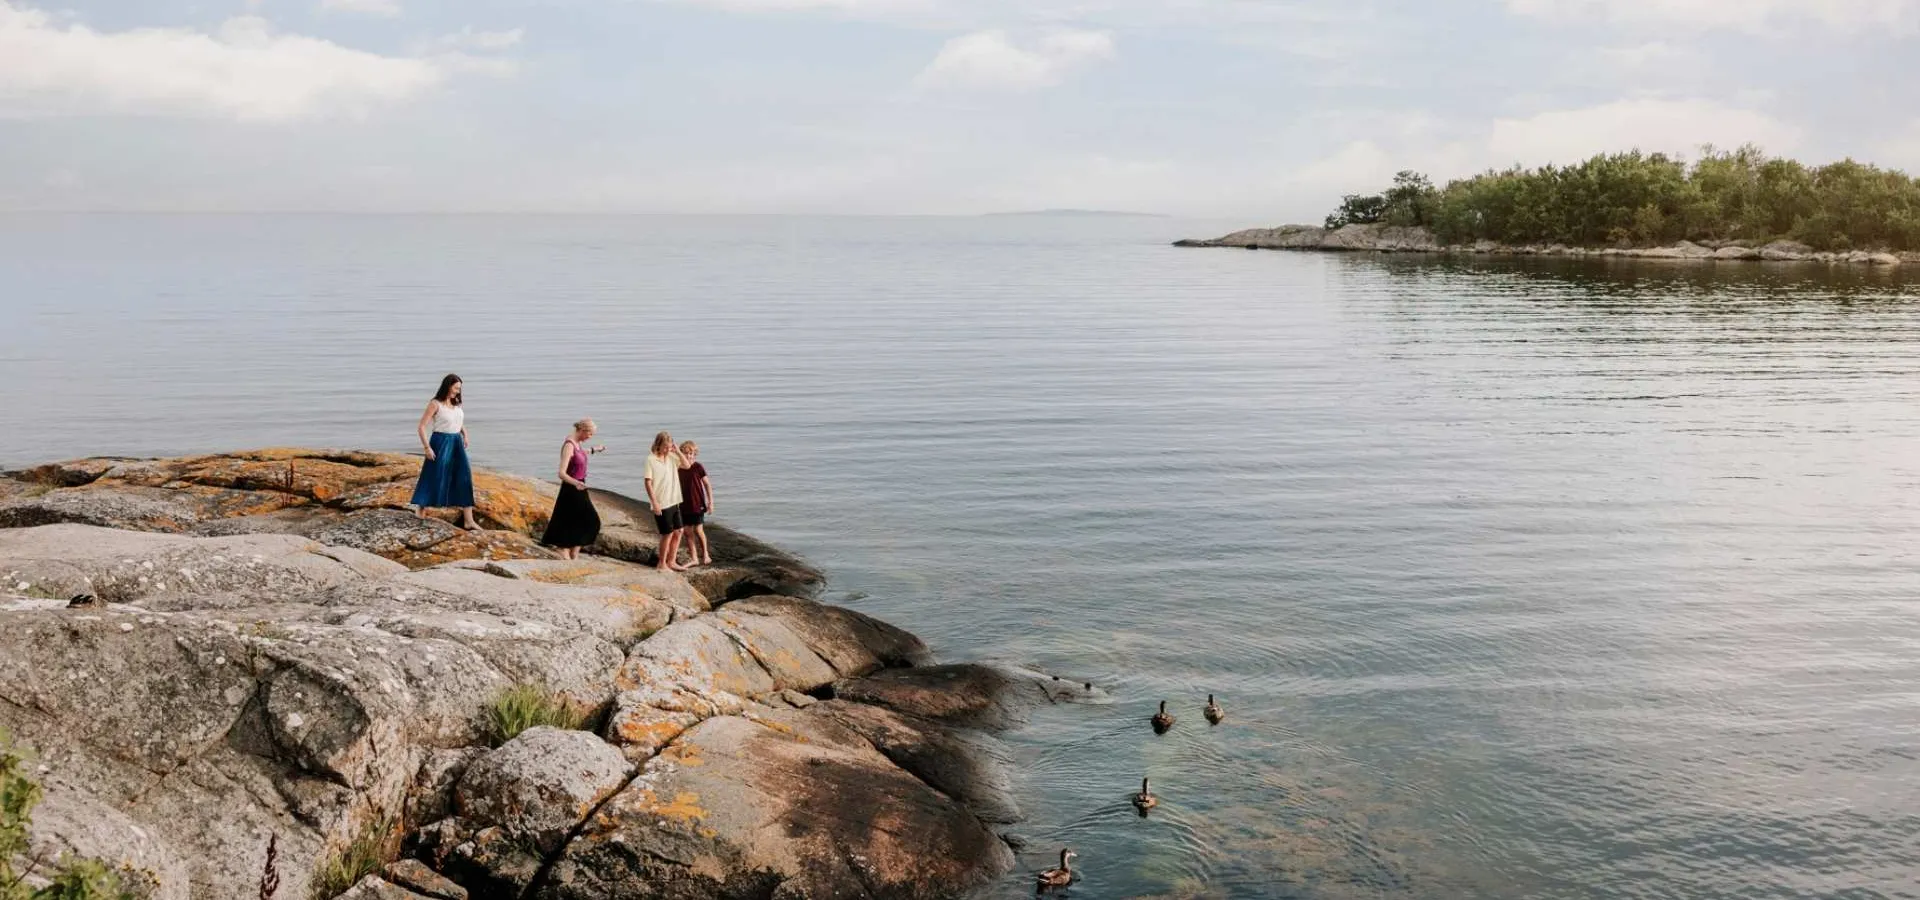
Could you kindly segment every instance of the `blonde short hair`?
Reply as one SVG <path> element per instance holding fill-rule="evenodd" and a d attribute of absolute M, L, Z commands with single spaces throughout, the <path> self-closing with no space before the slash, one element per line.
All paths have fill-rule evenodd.
<path fill-rule="evenodd" d="M 597 425 L 592 418 L 584 418 L 573 423 L 573 427 L 576 432 L 580 431 L 597 430 Z"/>
<path fill-rule="evenodd" d="M 680 450 L 683 455 L 697 451 L 698 445 L 693 441 L 689 440 L 684 442 L 680 445 Z"/>

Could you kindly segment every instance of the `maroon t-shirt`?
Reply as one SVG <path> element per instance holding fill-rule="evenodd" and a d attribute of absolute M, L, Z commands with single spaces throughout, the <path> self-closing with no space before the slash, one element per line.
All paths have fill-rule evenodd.
<path fill-rule="evenodd" d="M 682 490 L 682 507 L 684 511 L 696 513 L 707 513 L 706 495 L 702 482 L 708 475 L 702 463 L 696 462 L 692 466 L 678 471 Z"/>

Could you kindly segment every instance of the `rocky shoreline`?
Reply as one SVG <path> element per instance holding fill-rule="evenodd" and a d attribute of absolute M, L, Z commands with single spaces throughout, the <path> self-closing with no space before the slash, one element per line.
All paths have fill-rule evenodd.
<path fill-rule="evenodd" d="M 45 795 L 32 820 L 30 855 L 94 857 L 117 869 L 140 898 L 258 897 L 270 839 L 277 845 L 278 898 L 434 899 L 956 897 L 1004 875 L 1016 862 L 1003 828 L 1021 817 L 996 733 L 1020 723 L 1035 705 L 1100 699 L 1097 689 L 1006 666 L 933 665 L 921 640 L 882 621 L 816 600 L 826 579 L 801 559 L 711 523 L 715 566 L 680 577 L 651 570 L 658 539 L 634 500 L 596 490 L 605 528 L 593 556 L 561 561 L 535 543 L 555 493 L 552 485 L 477 470 L 477 512 L 486 530 L 470 533 L 402 509 L 420 461 L 402 454 L 276 449 L 173 459 L 81 459 L 0 475 L 0 728 L 28 753 Z M 489 738 L 488 709 L 513 690 L 537 690 L 581 711 L 582 728 L 532 727 L 503 742 Z"/>
<path fill-rule="evenodd" d="M 1364 251 L 1437 254 L 1590 257 L 1678 260 L 1704 262 L 1797 262 L 1883 266 L 1920 264 L 1920 252 L 1856 251 L 1818 251 L 1793 241 L 1777 241 L 1756 245 L 1750 242 L 1732 241 L 1703 244 L 1686 241 L 1664 247 L 1578 247 L 1561 244 L 1512 246 L 1485 240 L 1468 245 L 1444 245 L 1426 228 L 1367 224 L 1346 226 L 1332 230 L 1310 225 L 1284 225 L 1280 227 L 1247 229 L 1211 239 L 1185 239 L 1174 242 L 1176 247 L 1213 247 L 1325 251 Z"/>

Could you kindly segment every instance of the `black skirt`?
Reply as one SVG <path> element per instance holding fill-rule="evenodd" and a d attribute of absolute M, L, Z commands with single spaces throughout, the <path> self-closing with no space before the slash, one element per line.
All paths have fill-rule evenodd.
<path fill-rule="evenodd" d="M 548 526 L 542 539 L 543 545 L 564 548 L 593 546 L 601 527 L 600 519 L 588 493 L 569 484 L 562 484 Z"/>

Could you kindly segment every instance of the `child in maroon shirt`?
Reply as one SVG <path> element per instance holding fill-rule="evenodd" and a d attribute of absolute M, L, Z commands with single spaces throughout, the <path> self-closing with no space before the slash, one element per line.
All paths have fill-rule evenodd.
<path fill-rule="evenodd" d="M 688 464 L 679 471 L 682 490 L 682 515 L 685 536 L 684 543 L 692 556 L 692 565 L 711 565 L 712 561 L 709 543 L 704 531 L 704 517 L 713 510 L 713 495 L 706 469 L 697 461 L 698 449 L 696 442 L 688 441 L 681 444 L 681 455 Z"/>

